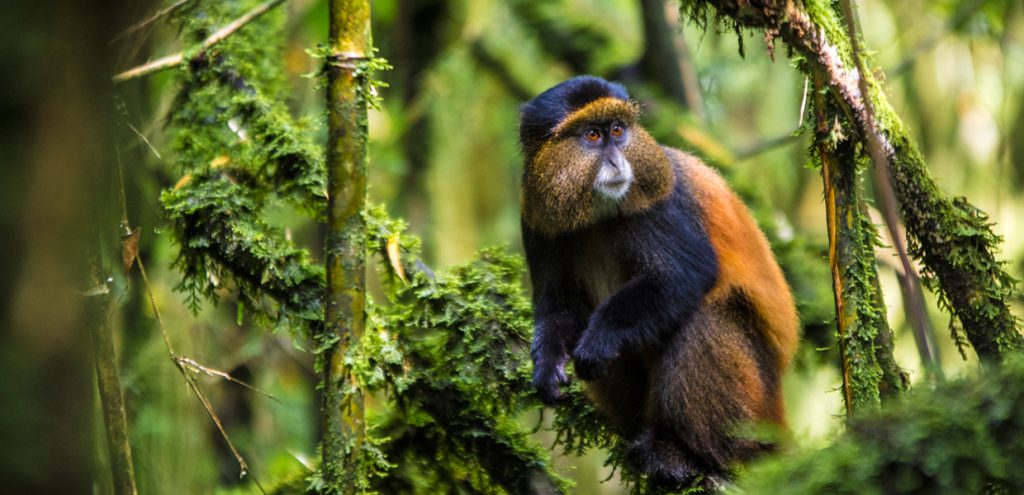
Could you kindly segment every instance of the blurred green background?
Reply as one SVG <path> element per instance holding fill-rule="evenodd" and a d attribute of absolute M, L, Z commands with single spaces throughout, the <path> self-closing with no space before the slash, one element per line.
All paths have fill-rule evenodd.
<path fill-rule="evenodd" d="M 658 140 L 697 154 L 719 168 L 750 203 L 774 242 L 799 300 L 806 338 L 798 361 L 784 383 L 789 421 L 798 444 L 825 443 L 840 428 L 841 401 L 833 338 L 833 313 L 820 174 L 806 166 L 807 136 L 796 137 L 806 81 L 791 65 L 781 44 L 773 56 L 761 35 L 742 34 L 743 58 L 737 33 L 707 31 L 679 21 L 676 2 L 621 0 L 378 0 L 373 2 L 374 41 L 394 69 L 381 74 L 383 107 L 371 113 L 371 201 L 384 204 L 423 238 L 425 259 L 435 268 L 462 262 L 483 246 L 502 245 L 520 253 L 518 203 L 521 160 L 517 147 L 517 106 L 546 88 L 581 72 L 623 81 L 645 108 L 645 121 Z M 893 104 L 918 141 L 934 178 L 947 194 L 964 196 L 989 214 L 1004 241 L 1002 256 L 1019 279 L 1024 255 L 1024 33 L 1024 9 L 1018 1 L 939 0 L 866 0 L 858 2 L 865 39 Z M 129 216 L 142 230 L 141 254 L 148 268 L 157 306 L 178 352 L 247 381 L 281 400 L 276 402 L 206 375 L 201 380 L 227 430 L 263 482 L 281 479 L 316 457 L 318 410 L 311 356 L 283 336 L 238 319 L 230 292 L 194 316 L 174 287 L 181 278 L 170 268 L 176 252 L 161 221 L 158 192 L 179 180 L 162 125 L 175 91 L 172 74 L 164 73 L 117 87 L 117 98 L 102 97 L 108 88 L 89 86 L 70 101 L 88 101 L 104 121 L 119 129 L 117 146 L 125 177 Z M 139 486 L 143 493 L 251 493 L 254 487 L 238 477 L 238 467 L 200 405 L 188 392 L 168 358 L 137 274 L 114 276 L 115 298 L 120 302 L 115 327 Z M 60 222 L 46 219 L 55 210 L 67 224 L 77 225 L 75 211 L 62 218 L 58 212 L 94 204 L 103 218 L 119 217 L 118 192 L 110 180 L 63 195 L 48 182 L 66 172 L 37 167 L 0 168 L 0 218 L 10 237 L 3 294 L 6 350 L 21 342 L 39 312 L 54 312 L 38 275 L 52 267 L 35 248 L 60 243 Z M 287 75 L 288 104 L 293 115 L 322 121 L 325 100 L 312 77 L 319 63 L 306 52 L 326 39 L 326 1 L 292 0 L 262 22 L 285 22 L 286 32 L 279 63 Z M 105 46 L 107 56 L 81 68 L 49 69 L 53 77 L 78 73 L 90 81 L 181 48 L 173 25 L 157 24 Z M 882 246 L 877 253 L 890 323 L 896 331 L 896 358 L 915 382 L 926 379 L 903 312 L 893 252 Z M 17 161 L 75 164 L 79 141 L 54 139 L 51 127 L 11 127 L 5 129 L 4 146 Z M 89 379 L 89 363 L 69 350 L 74 366 L 56 370 L 77 370 L 66 390 L 73 400 L 65 414 L 76 414 L 95 436 L 80 443 L 98 459 L 96 492 L 108 492 L 98 408 L 74 386 Z M 598 452 L 581 459 L 566 457 L 559 460 L 582 493 L 621 493 Z M 929 298 L 930 323 L 940 342 L 942 368 L 948 377 L 976 372 L 975 356 L 963 360 L 947 335 L 948 318 Z M 27 57 L 78 38 L 68 35 L 49 41 L 30 34 L 37 22 L 11 23 L 14 16 L 5 16 L 12 55 Z M 16 428 L 32 414 L 25 391 L 11 384 L 35 365 L 11 360 L 3 386 L 13 405 L 0 414 L 3 425 Z M 7 92 L 8 107 L 45 108 L 43 101 L 63 94 L 56 83 L 32 89 L 32 72 L 25 72 Z M 273 222 L 320 257 L 321 228 L 288 209 L 273 212 Z M 153 1 L 108 5 L 116 15 L 94 23 L 119 30 L 161 7 Z M 648 47 L 656 36 L 667 34 L 678 76 Z M 107 169 L 63 177 L 107 176 L 116 170 L 112 154 L 96 151 Z M 644 16 L 665 22 L 661 30 L 645 29 Z M 106 132 L 90 129 L 93 144 L 106 142 Z M 68 14 L 57 23 L 74 33 L 74 17 Z M 78 286 L 71 274 L 51 284 Z M 25 19 L 39 19 L 38 9 L 24 8 Z M 554 439 L 541 430 L 537 437 L 548 444 Z M 326 141 L 321 123 L 316 141 Z M 75 155 L 63 163 L 61 151 Z"/>

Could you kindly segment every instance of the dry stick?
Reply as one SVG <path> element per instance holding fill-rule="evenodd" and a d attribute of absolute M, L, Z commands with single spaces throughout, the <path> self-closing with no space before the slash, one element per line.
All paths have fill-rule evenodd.
<path fill-rule="evenodd" d="M 240 467 L 240 477 L 249 476 L 262 494 L 266 495 L 266 491 L 260 483 L 243 457 L 231 441 L 218 416 L 193 375 L 179 361 L 180 357 L 174 351 L 167 333 L 162 321 L 144 265 L 140 257 L 136 260 L 139 270 L 144 282 L 154 315 L 171 359 L 192 391 L 200 401 L 208 414 L 215 424 L 222 437 L 231 451 Z"/>
<path fill-rule="evenodd" d="M 148 276 L 141 258 L 136 257 L 134 261 L 138 266 L 154 316 L 159 328 L 170 358 L 189 387 L 200 401 L 217 427 L 219 432 L 233 454 L 240 468 L 240 477 L 249 476 L 262 494 L 267 493 L 256 477 L 247 463 L 230 439 L 219 418 L 194 377 L 181 362 L 182 358 L 192 362 L 192 360 L 176 355 L 164 325 Z M 128 219 L 124 184 L 120 161 L 118 161 L 118 169 L 122 208 L 122 227 L 129 236 L 132 232 Z"/>
<path fill-rule="evenodd" d="M 921 284 L 916 271 L 910 261 L 903 238 L 899 229 L 900 222 L 895 194 L 889 174 L 890 165 L 878 134 L 873 103 L 870 97 L 866 75 L 867 69 L 862 56 L 859 38 L 860 31 L 851 0 L 841 0 L 841 5 L 846 22 L 847 34 L 850 39 L 853 61 L 859 73 L 857 79 L 866 116 L 866 126 L 865 139 L 872 162 L 877 195 L 880 201 L 880 208 L 892 241 L 906 276 L 898 277 L 907 304 L 908 312 L 907 317 L 911 325 L 922 363 L 927 371 L 936 371 L 934 352 L 930 345 L 927 327 L 927 314 L 921 302 Z"/>
<path fill-rule="evenodd" d="M 285 1 L 286 0 L 268 0 L 215 32 L 200 43 L 200 51 L 206 50 L 223 40 L 244 26 Z M 184 60 L 184 52 L 180 51 L 115 75 L 112 79 L 115 83 L 118 83 L 145 76 L 180 65 Z"/>
<path fill-rule="evenodd" d="M 235 383 L 254 392 L 264 396 L 280 404 L 283 402 L 272 395 L 259 389 L 244 381 L 236 378 L 228 373 L 212 368 L 205 366 L 190 358 L 185 356 L 174 356 L 173 359 L 180 365 L 197 372 L 202 372 L 208 375 L 219 377 L 227 381 Z"/>
<path fill-rule="evenodd" d="M 150 150 L 154 154 L 156 158 L 162 160 L 162 157 L 158 150 L 155 148 L 145 135 L 137 129 L 130 123 L 126 121 L 125 123 L 129 129 L 135 133 L 141 140 Z"/>
<path fill-rule="evenodd" d="M 108 46 L 131 34 L 143 28 L 169 14 L 172 13 L 187 3 L 191 2 L 193 0 L 179 0 L 179 1 L 153 14 L 147 18 L 124 30 L 115 36 L 108 44 Z"/>

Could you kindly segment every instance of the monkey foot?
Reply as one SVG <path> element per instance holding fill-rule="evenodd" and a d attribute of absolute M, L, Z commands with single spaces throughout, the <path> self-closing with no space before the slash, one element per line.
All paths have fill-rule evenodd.
<path fill-rule="evenodd" d="M 626 455 L 627 462 L 633 469 L 646 474 L 650 485 L 671 490 L 677 490 L 691 485 L 697 473 L 689 457 L 678 447 L 664 438 L 659 438 L 649 426 L 642 431 L 631 440 Z"/>

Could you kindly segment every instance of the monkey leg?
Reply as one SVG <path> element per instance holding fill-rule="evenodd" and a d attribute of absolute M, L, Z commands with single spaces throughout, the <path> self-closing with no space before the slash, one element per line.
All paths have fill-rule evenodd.
<path fill-rule="evenodd" d="M 689 322 L 667 342 L 660 361 L 652 370 L 651 389 L 645 411 L 645 422 L 661 437 L 677 441 L 676 452 L 668 451 L 665 457 L 680 456 L 689 457 L 688 462 L 713 476 L 728 476 L 730 464 L 750 458 L 767 447 L 763 443 L 737 436 L 737 428 L 751 423 L 768 422 L 781 424 L 783 420 L 778 375 L 766 345 L 760 341 L 760 334 L 742 298 L 735 296 L 725 301 L 709 304 L 695 314 Z"/>
<path fill-rule="evenodd" d="M 643 425 L 644 406 L 649 387 L 647 375 L 642 357 L 637 353 L 627 352 L 610 364 L 607 374 L 599 379 L 586 382 L 587 395 L 596 408 L 610 423 L 617 433 L 627 438 L 637 435 Z"/>

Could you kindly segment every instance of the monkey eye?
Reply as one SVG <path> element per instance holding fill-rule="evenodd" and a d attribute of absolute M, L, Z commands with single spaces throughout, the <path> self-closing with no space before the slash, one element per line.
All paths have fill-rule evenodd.
<path fill-rule="evenodd" d="M 601 137 L 601 133 L 595 128 L 591 127 L 584 131 L 583 135 L 586 140 L 590 142 L 595 142 L 599 141 Z"/>
<path fill-rule="evenodd" d="M 621 137 L 624 132 L 624 127 L 620 124 L 616 123 L 611 126 L 610 133 L 613 137 Z"/>

